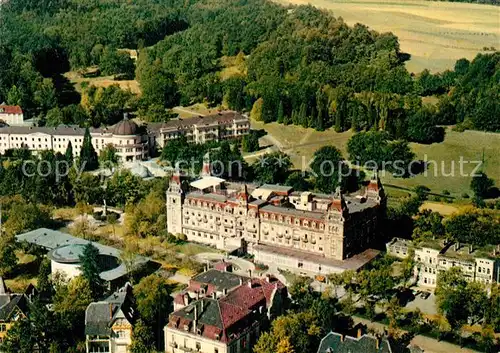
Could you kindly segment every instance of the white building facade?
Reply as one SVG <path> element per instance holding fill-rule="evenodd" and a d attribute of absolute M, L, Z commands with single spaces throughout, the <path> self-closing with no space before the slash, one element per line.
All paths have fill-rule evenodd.
<path fill-rule="evenodd" d="M 113 146 L 120 161 L 129 162 L 147 160 L 154 150 L 163 148 L 167 142 L 185 135 L 188 142 L 199 143 L 239 138 L 248 133 L 250 126 L 248 117 L 229 111 L 208 116 L 186 119 L 176 119 L 163 123 L 153 123 L 143 128 L 127 118 L 110 127 L 94 128 L 89 129 L 93 146 L 98 154 L 109 145 Z M 78 157 L 83 143 L 85 129 L 77 126 L 39 127 L 18 124 L 18 120 L 22 121 L 22 112 L 18 106 L 21 115 L 10 114 L 18 110 L 9 109 L 9 114 L 0 112 L 0 120 L 2 115 L 9 126 L 0 127 L 0 154 L 12 149 L 26 148 L 36 153 L 46 150 L 50 150 L 63 155 L 71 142 L 74 157 Z"/>
<path fill-rule="evenodd" d="M 0 120 L 9 125 L 14 125 L 21 126 L 25 124 L 23 111 L 22 111 L 21 107 L 17 106 L 0 105 Z"/>
<path fill-rule="evenodd" d="M 500 269 L 499 256 L 500 252 L 498 247 L 490 247 L 483 249 L 476 249 L 470 245 L 466 245 L 454 242 L 445 243 L 438 240 L 431 240 L 417 244 L 405 239 L 394 238 L 391 242 L 387 244 L 387 250 L 388 254 L 400 258 L 405 258 L 413 249 L 416 263 L 415 268 L 415 273 L 417 277 L 417 284 L 424 287 L 436 288 L 439 273 L 446 271 L 453 267 L 459 267 L 465 279 L 469 281 L 477 281 L 487 285 L 491 284 L 495 282 L 499 282 Z"/>

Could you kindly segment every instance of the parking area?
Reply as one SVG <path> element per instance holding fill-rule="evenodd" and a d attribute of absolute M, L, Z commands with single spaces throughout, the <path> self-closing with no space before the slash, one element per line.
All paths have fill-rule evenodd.
<path fill-rule="evenodd" d="M 429 291 L 416 288 L 414 291 L 415 299 L 407 304 L 406 308 L 412 310 L 419 308 L 422 313 L 429 315 L 435 315 L 438 313 L 436 303 L 436 298 L 434 294 Z"/>

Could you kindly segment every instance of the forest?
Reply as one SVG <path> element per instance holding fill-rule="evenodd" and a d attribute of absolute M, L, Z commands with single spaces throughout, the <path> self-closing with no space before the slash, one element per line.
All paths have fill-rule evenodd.
<path fill-rule="evenodd" d="M 0 17 L 0 101 L 21 105 L 28 116 L 39 116 L 40 124 L 55 125 L 60 123 L 98 126 L 115 123 L 125 108 L 156 120 L 169 119 L 164 109 L 203 101 L 212 106 L 223 104 L 231 109 L 251 111 L 251 115 L 258 120 L 300 125 L 321 130 L 332 127 L 337 131 L 380 129 L 386 131 L 391 138 L 426 143 L 442 141 L 445 131 L 435 125 L 458 124 L 459 129 L 500 131 L 500 53 L 480 54 L 472 61 L 464 59 L 457 61 L 454 70 L 433 74 L 426 70 L 416 75 L 408 73 L 404 64 L 409 55 L 400 51 L 397 37 L 390 33 L 378 33 L 361 24 L 350 27 L 330 13 L 310 6 L 284 7 L 265 0 L 128 1 L 63 0 L 53 1 L 12 0 L 2 6 Z M 141 97 L 130 97 L 114 88 L 96 90 L 92 86 L 80 99 L 60 74 L 64 72 L 98 65 L 104 74 L 134 75 L 131 59 L 121 49 L 140 49 L 134 77 L 139 81 L 142 92 Z M 234 58 L 239 68 L 229 75 L 223 75 L 226 58 Z M 422 104 L 422 96 L 438 96 L 438 103 L 434 105 Z M 118 98 L 122 106 L 108 109 L 113 96 Z M 88 104 L 107 96 L 107 103 Z"/>

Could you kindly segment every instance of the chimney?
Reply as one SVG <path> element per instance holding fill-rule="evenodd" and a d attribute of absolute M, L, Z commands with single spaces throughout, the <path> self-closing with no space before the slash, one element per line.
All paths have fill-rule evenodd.
<path fill-rule="evenodd" d="M 202 314 L 204 310 L 204 301 L 202 298 L 201 303 L 201 307 L 200 314 Z"/>
<path fill-rule="evenodd" d="M 212 292 L 212 299 L 216 299 L 216 292 L 214 292 L 216 291 Z"/>
<path fill-rule="evenodd" d="M 239 281 L 239 282 L 240 287 L 243 283 L 243 280 L 240 276 Z"/>
<path fill-rule="evenodd" d="M 358 339 L 361 338 L 362 334 L 362 329 L 360 328 L 358 328 L 357 333 L 357 337 Z"/>
<path fill-rule="evenodd" d="M 196 300 L 199 300 L 200 298 L 200 294 L 198 290 L 196 293 Z"/>
<path fill-rule="evenodd" d="M 249 277 L 252 277 L 252 271 L 253 270 L 249 269 L 248 270 Z"/>
<path fill-rule="evenodd" d="M 193 328 L 193 332 L 196 333 L 197 325 L 198 315 L 197 308 L 197 304 L 195 301 L 194 306 L 194 313 Z"/>
<path fill-rule="evenodd" d="M 474 245 L 470 244 L 468 250 L 469 250 L 469 254 L 471 254 L 473 251 L 473 246 Z"/>
<path fill-rule="evenodd" d="M 454 251 L 458 251 L 460 247 L 460 243 L 458 242 L 456 243 L 455 243 L 454 247 Z"/>
<path fill-rule="evenodd" d="M 380 336 L 376 336 L 376 349 L 379 350 L 380 348 L 381 338 Z"/>
<path fill-rule="evenodd" d="M 113 317 L 113 310 L 112 303 L 109 303 L 110 321 Z"/>
<path fill-rule="evenodd" d="M 252 280 L 249 280 L 248 283 L 248 287 L 251 288 L 252 288 Z"/>
<path fill-rule="evenodd" d="M 268 273 L 266 276 L 266 282 L 270 283 L 270 276 Z"/>
<path fill-rule="evenodd" d="M 340 337 L 342 343 L 343 341 L 344 343 L 344 339 L 345 337 L 342 333 Z"/>
<path fill-rule="evenodd" d="M 184 294 L 184 304 L 185 306 L 189 305 L 189 298 L 188 294 Z"/>
<path fill-rule="evenodd" d="M 227 293 L 227 288 L 223 288 L 223 292 L 222 290 L 224 297 Z"/>

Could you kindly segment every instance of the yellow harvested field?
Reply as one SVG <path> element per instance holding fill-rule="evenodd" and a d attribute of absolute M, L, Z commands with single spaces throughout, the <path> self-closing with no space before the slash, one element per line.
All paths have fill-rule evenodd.
<path fill-rule="evenodd" d="M 484 47 L 500 49 L 500 7 L 489 5 L 418 0 L 357 0 L 353 1 L 331 0 L 276 0 L 282 3 L 301 5 L 309 4 L 332 11 L 336 17 L 341 17 L 350 25 L 362 23 L 379 32 L 393 32 L 399 38 L 402 51 L 411 54 L 411 60 L 407 62 L 408 71 L 419 72 L 426 68 L 434 72 L 452 69 L 456 60 L 464 57 L 470 59 L 474 58 L 478 52 L 482 52 Z"/>
<path fill-rule="evenodd" d="M 83 77 L 75 72 L 68 72 L 63 75 L 74 85 L 77 92 L 82 92 L 82 83 L 87 82 L 90 87 L 92 85 L 98 87 L 108 87 L 112 85 L 117 85 L 123 90 L 129 90 L 135 94 L 140 94 L 141 92 L 139 83 L 135 80 L 114 80 L 112 76 L 107 76 L 87 78 Z"/>
<path fill-rule="evenodd" d="M 425 201 L 420 208 L 420 210 L 428 209 L 434 212 L 437 212 L 444 216 L 449 216 L 453 214 L 458 212 L 460 210 L 456 205 L 446 204 L 441 203 L 437 202 Z"/>

